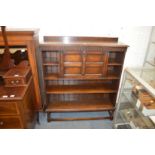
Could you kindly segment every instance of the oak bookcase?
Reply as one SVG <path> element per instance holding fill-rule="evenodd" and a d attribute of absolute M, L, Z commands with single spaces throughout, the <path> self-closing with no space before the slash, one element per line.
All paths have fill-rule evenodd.
<path fill-rule="evenodd" d="M 128 46 L 123 44 L 118 43 L 118 38 L 98 37 L 68 37 L 44 36 L 44 42 L 40 44 L 40 52 L 42 71 L 42 96 L 45 98 L 43 106 L 46 113 L 47 112 L 47 116 L 48 121 L 78 120 L 82 120 L 107 119 L 113 119 L 113 113 L 115 109 L 115 105 L 122 69 L 123 64 L 126 51 Z M 96 112 L 99 111 L 107 111 L 108 113 L 107 117 L 75 118 L 52 118 L 52 113 L 61 112 Z"/>

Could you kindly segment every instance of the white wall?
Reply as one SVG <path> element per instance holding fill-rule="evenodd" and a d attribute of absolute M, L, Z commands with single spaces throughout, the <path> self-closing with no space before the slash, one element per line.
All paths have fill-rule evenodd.
<path fill-rule="evenodd" d="M 153 27 L 152 30 L 152 34 L 151 35 L 149 44 L 147 53 L 145 54 L 147 54 L 146 57 L 146 61 L 154 62 L 155 56 L 155 27 Z M 146 63 L 145 65 L 147 65 Z"/>
<path fill-rule="evenodd" d="M 127 51 L 125 62 L 124 66 L 131 67 L 139 67 L 143 66 L 144 61 L 147 50 L 148 45 L 150 38 L 152 27 L 150 26 L 145 26 L 141 27 L 124 27 L 119 35 L 120 41 L 125 43 L 130 46 Z"/>

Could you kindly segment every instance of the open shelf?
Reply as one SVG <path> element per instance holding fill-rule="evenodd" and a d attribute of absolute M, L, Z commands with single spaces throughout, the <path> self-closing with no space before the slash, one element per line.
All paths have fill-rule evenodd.
<path fill-rule="evenodd" d="M 120 77 L 118 75 L 114 74 L 109 74 L 108 76 L 104 77 L 100 75 L 89 75 L 81 76 L 83 75 L 78 75 L 74 76 L 76 75 L 72 75 L 61 77 L 58 75 L 60 74 L 48 74 L 44 76 L 44 79 L 47 80 L 52 80 L 65 79 L 80 80 L 91 80 L 98 79 L 96 80 L 101 79 L 105 80 L 108 79 L 115 80 L 116 79 L 120 79 Z"/>
<path fill-rule="evenodd" d="M 110 59 L 108 65 L 109 66 L 122 66 L 122 63 L 117 61 L 114 59 Z"/>
<path fill-rule="evenodd" d="M 59 52 L 54 52 L 46 51 L 48 52 L 43 52 L 42 55 L 43 66 L 52 66 L 59 65 L 59 61 L 60 57 Z"/>
<path fill-rule="evenodd" d="M 82 112 L 93 111 L 91 112 L 96 111 L 101 111 L 114 110 L 114 105 L 107 99 L 103 101 L 97 101 L 93 102 L 89 101 L 85 102 L 71 101 L 57 102 L 49 103 L 47 107 L 46 112 L 69 112 L 67 111 L 72 112 L 80 112 L 80 111 Z"/>
<path fill-rule="evenodd" d="M 116 93 L 117 91 L 118 90 L 111 87 L 113 86 L 107 85 L 103 85 L 105 86 L 100 85 L 96 86 L 98 85 L 88 85 L 90 86 L 86 85 L 60 85 L 54 86 L 54 85 L 52 86 L 48 86 L 46 90 L 46 93 L 49 94 L 89 94 L 93 93 L 91 94 L 102 93 Z"/>
<path fill-rule="evenodd" d="M 114 75 L 120 78 L 122 70 L 122 66 L 118 65 L 109 65 L 108 67 L 107 74 L 108 76 L 113 75 Z"/>

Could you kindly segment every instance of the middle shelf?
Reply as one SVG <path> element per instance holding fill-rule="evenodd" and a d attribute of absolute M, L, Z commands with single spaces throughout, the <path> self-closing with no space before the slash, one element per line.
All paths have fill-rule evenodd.
<path fill-rule="evenodd" d="M 46 93 L 49 94 L 89 94 L 94 93 L 92 94 L 101 93 L 117 93 L 117 89 L 113 89 L 115 88 L 111 85 L 107 84 L 108 85 L 84 85 L 86 86 L 82 85 L 64 85 L 48 86 L 46 89 Z"/>
<path fill-rule="evenodd" d="M 86 80 L 90 80 L 94 79 L 98 80 L 99 79 L 104 79 L 102 80 L 107 79 L 108 81 L 108 79 L 112 80 L 119 79 L 121 78 L 115 73 L 116 74 L 109 74 L 108 76 L 104 77 L 100 75 L 96 74 L 97 75 L 93 74 L 95 75 L 84 75 L 86 76 L 79 75 L 75 75 L 77 76 L 73 75 L 66 76 L 62 77 L 58 75 L 60 74 L 46 74 L 44 78 L 46 80 L 52 80 L 67 79 L 71 79 Z"/>

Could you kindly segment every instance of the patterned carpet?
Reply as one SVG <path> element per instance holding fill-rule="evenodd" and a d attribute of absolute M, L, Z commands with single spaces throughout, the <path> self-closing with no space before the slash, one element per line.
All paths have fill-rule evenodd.
<path fill-rule="evenodd" d="M 61 121 L 55 122 L 57 121 L 51 122 L 47 122 L 47 114 L 45 113 L 39 113 L 40 124 L 36 124 L 35 129 L 112 129 L 112 121 L 108 120 L 101 120 L 83 121 Z M 94 112 L 90 113 L 58 113 L 52 114 L 52 117 L 56 117 L 54 118 L 61 117 L 91 117 L 101 117 L 107 115 L 107 113 L 105 112 Z"/>

